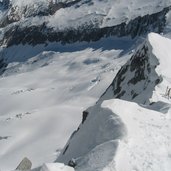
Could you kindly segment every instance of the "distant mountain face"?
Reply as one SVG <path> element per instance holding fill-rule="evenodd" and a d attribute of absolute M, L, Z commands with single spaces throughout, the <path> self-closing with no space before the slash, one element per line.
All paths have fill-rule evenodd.
<path fill-rule="evenodd" d="M 107 0 L 77 0 L 73 1 L 67 0 L 60 1 L 42 0 L 35 1 L 31 0 L 26 1 L 22 0 L 15 0 L 7 3 L 8 5 L 1 3 L 0 26 L 1 37 L 0 38 L 0 44 L 4 46 L 11 46 L 17 44 L 30 44 L 34 45 L 47 42 L 54 42 L 71 43 L 79 41 L 96 41 L 104 37 L 115 36 L 130 36 L 133 38 L 140 35 L 144 35 L 152 31 L 159 33 L 163 32 L 166 22 L 166 15 L 170 10 L 170 1 L 168 0 L 163 1 L 159 0 L 154 2 L 150 1 L 130 0 L 128 1 L 123 0 L 119 1 Z"/>
<path fill-rule="evenodd" d="M 31 17 L 39 16 L 48 15 L 49 11 L 49 5 L 48 1 L 44 0 L 35 1 L 31 0 L 27 1 L 19 1 L 15 0 L 11 1 L 8 0 L 8 1 L 3 0 L 1 4 L 2 11 L 1 18 L 0 27 L 2 28 L 9 25 L 9 24 L 20 21 L 21 20 Z"/>
<path fill-rule="evenodd" d="M 22 0 L 11 0 L 13 1 L 7 0 L 2 0 L 2 2 L 0 2 L 0 6 L 2 11 L 2 15 L 1 20 L 0 27 L 4 27 L 14 22 L 17 22 L 22 20 L 26 20 L 28 18 L 33 17 L 38 17 L 52 15 L 58 10 L 62 8 L 65 8 L 71 6 L 76 3 L 80 1 L 81 0 L 74 0 L 76 1 L 68 0 L 37 0 L 39 1 L 30 0 L 26 1 Z"/>

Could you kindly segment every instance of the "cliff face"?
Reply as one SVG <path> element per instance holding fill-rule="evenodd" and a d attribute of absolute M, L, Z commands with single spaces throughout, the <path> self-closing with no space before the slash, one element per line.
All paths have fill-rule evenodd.
<path fill-rule="evenodd" d="M 5 62 L 3 58 L 1 59 L 0 60 L 0 75 L 4 72 L 8 64 Z"/>
<path fill-rule="evenodd" d="M 147 41 L 136 51 L 136 52 L 128 62 L 122 67 L 118 73 L 110 86 L 107 90 L 102 96 L 100 100 L 101 101 L 108 99 L 116 98 L 143 103 L 148 103 L 154 89 L 156 85 L 160 83 L 163 79 L 157 74 L 155 68 L 156 70 L 157 65 L 159 65 L 159 61 L 152 55 L 151 46 Z"/>

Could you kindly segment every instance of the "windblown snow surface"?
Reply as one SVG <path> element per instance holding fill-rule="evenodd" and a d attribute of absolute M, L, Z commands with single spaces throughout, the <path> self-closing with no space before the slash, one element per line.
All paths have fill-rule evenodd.
<path fill-rule="evenodd" d="M 45 162 L 53 162 L 57 157 L 61 150 L 64 146 L 71 134 L 77 127 L 81 121 L 82 115 L 82 111 L 94 104 L 110 83 L 116 73 L 129 57 L 129 54 L 119 59 L 118 57 L 122 50 L 101 49 L 84 47 L 83 50 L 76 47 L 74 52 L 58 52 L 58 45 L 55 44 L 50 47 L 38 46 L 34 47 L 28 46 L 14 46 L 6 50 L 6 60 L 10 62 L 5 72 L 0 78 L 0 103 L 1 101 L 0 113 L 0 169 L 5 170 L 13 170 L 24 157 L 28 157 L 33 163 L 33 168 L 43 164 Z M 95 44 L 96 45 L 103 43 L 105 48 L 105 42 L 103 41 Z M 68 47 L 68 49 L 74 49 L 74 45 Z M 111 39 L 111 43 L 115 41 Z"/>
<path fill-rule="evenodd" d="M 76 170 L 81 171 L 109 171 L 113 170 L 120 171 L 170 171 L 171 167 L 171 108 L 171 100 L 165 96 L 166 87 L 171 85 L 171 77 L 170 72 L 171 58 L 170 56 L 171 40 L 154 33 L 150 33 L 145 43 L 148 48 L 148 55 L 149 61 L 151 65 L 157 66 L 155 70 L 158 76 L 162 78 L 162 81 L 156 85 L 155 89 L 151 89 L 152 93 L 152 97 L 149 99 L 151 103 L 147 105 L 119 99 L 112 99 L 100 102 L 86 110 L 89 114 L 84 123 L 79 126 L 79 129 L 68 142 L 64 150 L 56 161 L 67 163 L 71 158 L 75 158 L 77 163 Z M 132 76 L 131 71 L 128 70 L 127 77 Z M 112 94 L 113 94 L 112 89 L 107 90 Z M 138 85 L 141 87 L 141 81 Z M 145 93 L 140 96 L 146 96 Z M 130 78 L 123 78 L 126 79 Z"/>

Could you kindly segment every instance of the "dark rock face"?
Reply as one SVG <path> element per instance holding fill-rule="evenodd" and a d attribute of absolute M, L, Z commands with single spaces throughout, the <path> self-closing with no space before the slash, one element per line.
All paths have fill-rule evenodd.
<path fill-rule="evenodd" d="M 3 58 L 1 58 L 0 61 L 0 75 L 3 74 L 8 64 L 5 62 Z"/>
<path fill-rule="evenodd" d="M 75 160 L 73 159 L 72 159 L 68 162 L 68 166 L 75 168 L 77 164 Z"/>
<path fill-rule="evenodd" d="M 0 7 L 1 5 L 4 9 L 8 9 L 8 8 L 10 4 L 10 0 L 2 0 L 2 2 L 0 2 Z"/>
<path fill-rule="evenodd" d="M 39 26 L 33 26 L 21 28 L 22 27 L 16 25 L 8 29 L 5 33 L 3 40 L 0 41 L 0 45 L 4 45 L 4 44 L 8 46 L 20 44 L 20 43 L 24 44 L 28 44 L 35 45 L 41 43 L 45 43 L 46 41 L 53 42 L 61 42 L 62 44 L 71 43 L 84 41 L 88 42 L 93 41 L 97 41 L 102 38 L 104 37 L 115 36 L 121 37 L 126 36 L 130 36 L 133 38 L 137 37 L 135 36 L 145 35 L 152 31 L 154 32 L 161 33 L 164 29 L 166 21 L 165 17 L 168 12 L 170 9 L 170 7 L 166 7 L 168 8 L 165 8 L 160 12 L 150 15 L 146 15 L 142 17 L 138 17 L 133 20 L 131 20 L 128 24 L 124 23 L 115 26 L 102 28 L 99 28 L 98 24 L 94 25 L 93 23 L 89 23 L 88 25 L 81 26 L 77 29 L 69 28 L 61 31 L 55 30 L 52 28 L 47 27 L 47 26 L 46 22 Z M 67 5 L 58 4 L 58 5 L 53 8 L 57 9 L 61 7 L 66 7 Z M 70 5 L 72 4 L 67 4 Z"/>
<path fill-rule="evenodd" d="M 152 96 L 152 93 L 156 85 L 160 83 L 163 79 L 156 73 L 155 69 L 159 63 L 158 64 L 157 58 L 151 56 L 149 48 L 149 44 L 148 46 L 146 42 L 132 57 L 119 71 L 115 78 L 110 86 L 102 96 L 101 99 L 105 100 L 108 99 L 105 97 L 108 92 L 109 95 L 109 91 L 112 92 L 108 98 L 117 98 L 132 101 L 143 103 L 148 103 L 149 98 Z M 153 60 L 153 62 L 149 61 Z"/>
<path fill-rule="evenodd" d="M 87 118 L 89 113 L 87 112 L 89 111 L 83 111 L 82 121 L 82 125 L 84 123 Z"/>

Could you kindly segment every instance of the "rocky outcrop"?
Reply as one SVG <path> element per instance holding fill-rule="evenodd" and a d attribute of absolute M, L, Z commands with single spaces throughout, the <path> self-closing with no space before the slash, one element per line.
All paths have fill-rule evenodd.
<path fill-rule="evenodd" d="M 4 7 L 5 12 L 4 12 L 2 17 L 0 21 L 0 28 L 6 27 L 7 26 L 12 23 L 20 21 L 22 18 L 26 18 L 38 16 L 45 16 L 50 15 L 50 9 L 47 2 L 47 4 L 39 4 L 37 1 L 37 3 L 20 7 L 19 6 L 8 3 L 9 4 Z"/>
<path fill-rule="evenodd" d="M 117 98 L 129 101 L 132 101 L 143 104 L 148 104 L 156 85 L 160 83 L 162 81 L 162 77 L 156 72 L 156 68 L 159 64 L 159 63 L 158 59 L 154 56 L 152 52 L 152 48 L 148 40 L 142 45 L 141 45 L 131 58 L 119 71 L 112 83 L 106 91 L 101 97 L 98 103 L 101 103 L 102 101 L 114 98 Z"/>
<path fill-rule="evenodd" d="M 20 163 L 17 167 L 16 170 L 22 171 L 26 171 L 31 170 L 32 164 L 32 163 L 29 159 L 25 157 Z"/>

